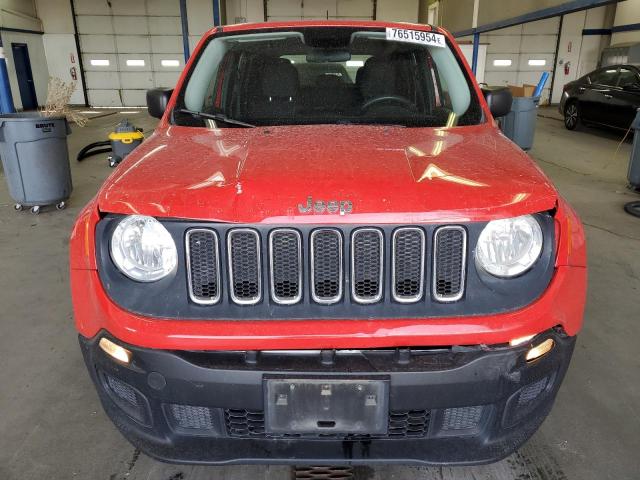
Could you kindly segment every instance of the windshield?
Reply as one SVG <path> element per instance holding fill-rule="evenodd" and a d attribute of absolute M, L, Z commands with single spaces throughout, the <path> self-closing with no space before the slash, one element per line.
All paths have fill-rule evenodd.
<path fill-rule="evenodd" d="M 387 124 L 414 127 L 439 127 L 477 124 L 483 120 L 482 111 L 470 81 L 442 34 L 419 31 L 377 28 L 366 30 L 359 28 L 310 27 L 254 33 L 225 34 L 215 37 L 206 44 L 188 75 L 173 112 L 173 122 L 180 125 L 238 128 L 256 126 L 319 124 Z"/>

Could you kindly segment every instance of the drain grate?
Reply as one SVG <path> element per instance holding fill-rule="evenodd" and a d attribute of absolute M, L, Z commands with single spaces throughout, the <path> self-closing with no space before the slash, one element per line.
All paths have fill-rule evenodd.
<path fill-rule="evenodd" d="M 355 475 L 354 468 L 347 466 L 299 466 L 294 468 L 293 475 L 294 480 L 302 479 L 323 480 L 355 480 Z"/>

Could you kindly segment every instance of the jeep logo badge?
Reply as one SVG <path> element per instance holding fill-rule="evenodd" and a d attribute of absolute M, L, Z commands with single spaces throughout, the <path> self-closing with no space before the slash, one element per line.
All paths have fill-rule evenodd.
<path fill-rule="evenodd" d="M 317 200 L 313 201 L 312 196 L 308 196 L 307 199 L 306 205 L 302 204 L 303 203 L 298 204 L 298 208 L 299 212 L 304 214 L 313 213 L 321 214 L 326 212 L 332 214 L 339 213 L 341 216 L 352 212 L 353 208 L 352 202 L 349 200 L 328 200 L 330 201 Z"/>

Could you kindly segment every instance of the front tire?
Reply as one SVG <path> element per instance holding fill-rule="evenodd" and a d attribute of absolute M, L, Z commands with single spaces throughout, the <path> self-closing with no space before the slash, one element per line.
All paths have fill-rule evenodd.
<path fill-rule="evenodd" d="M 580 121 L 580 117 L 577 102 L 570 102 L 565 106 L 564 115 L 564 121 L 565 127 L 569 130 L 575 130 L 578 125 Z"/>

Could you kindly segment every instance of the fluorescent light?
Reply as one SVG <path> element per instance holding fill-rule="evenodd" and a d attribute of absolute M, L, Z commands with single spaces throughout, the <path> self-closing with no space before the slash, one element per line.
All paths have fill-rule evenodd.
<path fill-rule="evenodd" d="M 141 112 L 137 111 L 121 111 L 118 113 L 123 114 L 137 114 Z"/>
<path fill-rule="evenodd" d="M 180 66 L 180 62 L 179 60 L 175 60 L 165 59 L 166 60 L 161 60 L 161 63 L 162 67 L 178 67 Z"/>
<path fill-rule="evenodd" d="M 546 64 L 546 60 L 544 59 L 529 59 L 528 61 L 528 65 L 531 66 L 545 66 Z"/>
<path fill-rule="evenodd" d="M 349 67 L 360 67 L 364 66 L 364 61 L 360 60 L 350 60 L 346 62 L 346 66 Z"/>
<path fill-rule="evenodd" d="M 128 59 L 130 60 L 126 60 L 126 65 L 134 67 L 132 66 L 140 67 L 145 66 L 145 61 L 141 59 Z"/>
<path fill-rule="evenodd" d="M 92 59 L 91 58 L 90 63 L 92 66 L 108 66 L 110 65 L 110 61 L 107 59 Z"/>
<path fill-rule="evenodd" d="M 513 65 L 512 64 L 512 60 L 508 59 L 496 59 L 494 60 L 493 61 L 493 66 L 499 66 L 504 67 Z"/>

